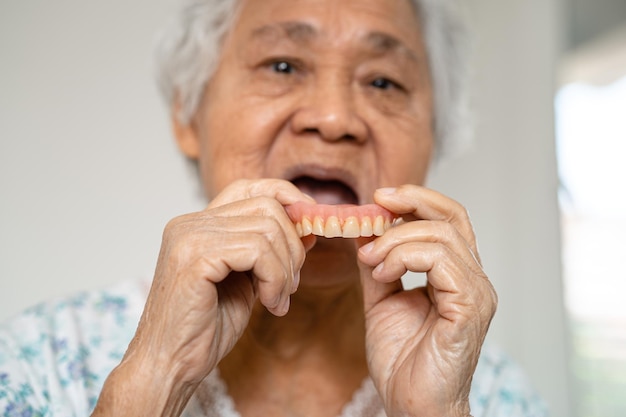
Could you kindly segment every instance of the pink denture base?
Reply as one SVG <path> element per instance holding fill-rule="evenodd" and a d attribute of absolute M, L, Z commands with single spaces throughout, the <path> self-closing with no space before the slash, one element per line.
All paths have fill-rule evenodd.
<path fill-rule="evenodd" d="M 336 205 L 314 204 L 300 202 L 285 207 L 286 212 L 295 225 L 299 236 L 315 235 L 329 238 L 334 237 L 353 238 L 360 237 L 381 236 L 393 223 L 398 216 L 382 207 L 375 204 L 361 205 Z"/>

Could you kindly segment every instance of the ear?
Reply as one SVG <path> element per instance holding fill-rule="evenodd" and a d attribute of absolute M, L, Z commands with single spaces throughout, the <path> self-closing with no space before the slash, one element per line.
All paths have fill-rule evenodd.
<path fill-rule="evenodd" d="M 192 122 L 190 121 L 186 123 L 182 122 L 179 116 L 180 112 L 180 107 L 177 103 L 174 107 L 171 118 L 173 132 L 179 148 L 184 155 L 191 160 L 198 160 L 200 153 L 200 140 Z"/>

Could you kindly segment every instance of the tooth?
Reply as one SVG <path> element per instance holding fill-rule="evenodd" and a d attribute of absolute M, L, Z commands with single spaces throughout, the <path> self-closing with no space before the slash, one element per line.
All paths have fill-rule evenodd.
<path fill-rule="evenodd" d="M 302 226 L 300 223 L 296 223 L 295 226 L 298 237 L 303 237 L 303 233 Z"/>
<path fill-rule="evenodd" d="M 324 237 L 330 238 L 335 237 L 341 237 L 342 233 L 339 221 L 336 216 L 330 216 L 326 221 L 324 229 Z"/>
<path fill-rule="evenodd" d="M 382 236 L 385 230 L 384 227 L 384 220 L 382 216 L 376 216 L 376 217 L 373 224 L 373 234 L 377 236 Z"/>
<path fill-rule="evenodd" d="M 390 220 L 386 219 L 384 223 L 384 229 L 385 231 L 389 229 L 390 227 L 391 229 L 391 224 Z"/>
<path fill-rule="evenodd" d="M 315 235 L 320 236 L 324 236 L 324 224 L 323 219 L 319 216 L 315 216 L 312 226 L 312 233 Z"/>
<path fill-rule="evenodd" d="M 356 238 L 360 236 L 360 229 L 358 219 L 353 216 L 349 216 L 345 221 L 343 226 L 342 237 L 345 238 Z"/>
<path fill-rule="evenodd" d="M 360 232 L 361 236 L 366 237 L 370 237 L 373 235 L 372 224 L 370 217 L 366 216 L 362 218 L 361 224 L 361 228 Z"/>
<path fill-rule="evenodd" d="M 311 222 L 307 217 L 303 217 L 301 226 L 302 228 L 302 236 L 307 236 L 313 233 L 313 226 Z"/>

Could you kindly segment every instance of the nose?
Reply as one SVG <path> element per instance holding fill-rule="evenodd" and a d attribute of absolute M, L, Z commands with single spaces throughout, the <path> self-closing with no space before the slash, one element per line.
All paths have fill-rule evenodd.
<path fill-rule="evenodd" d="M 367 139 L 368 131 L 367 125 L 358 112 L 355 93 L 349 82 L 343 82 L 337 79 L 330 79 L 309 86 L 292 119 L 292 127 L 296 133 L 316 133 L 323 139 L 328 141 L 349 140 L 361 143 Z"/>

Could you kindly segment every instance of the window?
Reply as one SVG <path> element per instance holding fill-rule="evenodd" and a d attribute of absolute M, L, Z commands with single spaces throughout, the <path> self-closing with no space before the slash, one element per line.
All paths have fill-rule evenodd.
<path fill-rule="evenodd" d="M 561 188 L 559 197 L 562 223 L 563 261 L 565 300 L 571 335 L 571 367 L 573 379 L 574 409 L 578 417 L 626 416 L 626 87 L 626 66 L 619 69 L 623 75 L 603 84 L 598 84 L 580 76 L 563 86 L 556 96 L 557 150 Z M 597 65 L 599 57 L 595 57 L 586 64 Z"/>

